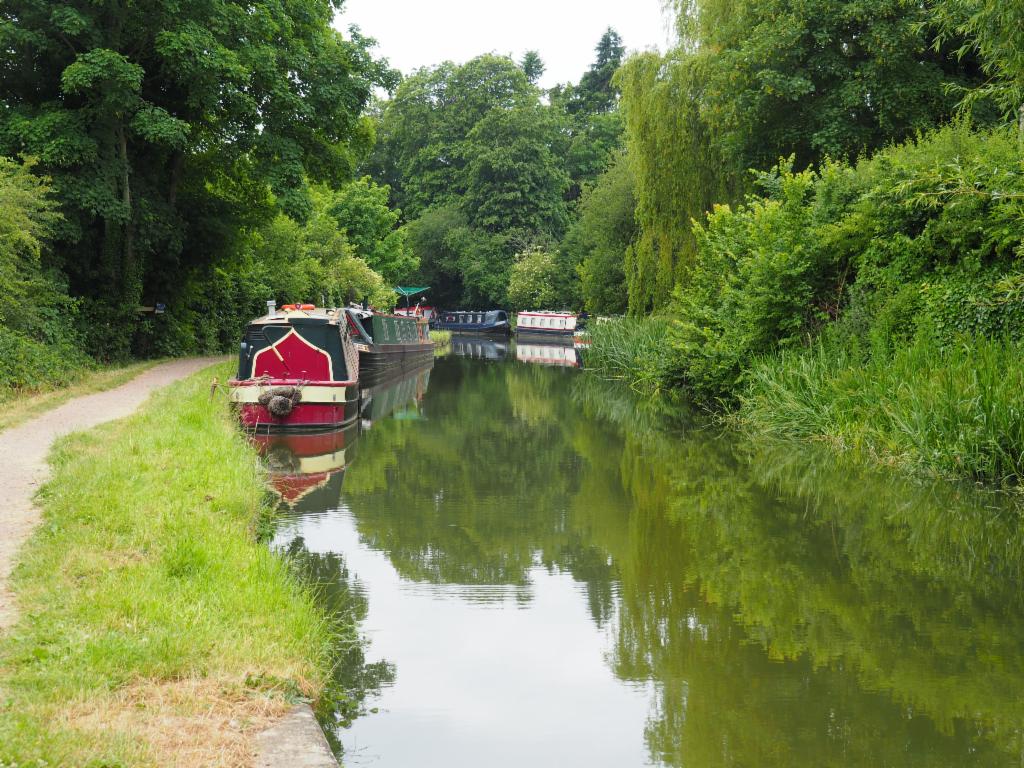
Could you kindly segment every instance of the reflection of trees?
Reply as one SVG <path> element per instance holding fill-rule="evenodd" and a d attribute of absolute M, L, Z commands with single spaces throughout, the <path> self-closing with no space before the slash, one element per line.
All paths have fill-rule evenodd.
<path fill-rule="evenodd" d="M 387 552 L 396 569 L 406 578 L 437 583 L 526 585 L 529 569 L 539 563 L 568 570 L 591 587 L 595 615 L 608 615 L 613 577 L 605 554 L 593 549 L 569 521 L 573 502 L 580 490 L 581 462 L 569 439 L 580 417 L 563 393 L 561 372 L 527 366 L 483 366 L 465 359 L 451 358 L 438 362 L 431 375 L 431 385 L 420 408 L 430 428 L 395 420 L 378 421 L 362 439 L 360 458 L 346 480 L 346 498 L 356 518 L 360 534 L 369 545 Z"/>
<path fill-rule="evenodd" d="M 1020 749 L 1022 624 L 1019 579 L 1021 537 L 1014 512 L 993 499 L 942 484 L 924 490 L 879 474 L 852 471 L 824 455 L 802 453 L 789 446 L 772 449 L 694 434 L 684 441 L 660 434 L 643 416 L 603 406 L 605 415 L 616 414 L 628 434 L 620 456 L 621 484 L 630 491 L 632 513 L 628 551 L 619 540 L 610 543 L 622 581 L 614 666 L 622 678 L 656 680 L 661 692 L 646 735 L 653 754 L 673 765 L 992 765 L 1014 760 Z"/>
<path fill-rule="evenodd" d="M 321 554 L 308 551 L 302 537 L 295 537 L 285 551 L 298 578 L 314 590 L 319 604 L 335 628 L 336 639 L 333 680 L 317 705 L 319 720 L 328 726 L 326 733 L 336 752 L 341 752 L 336 729 L 348 726 L 355 717 L 362 713 L 365 699 L 396 678 L 394 666 L 386 661 L 367 663 L 365 657 L 365 643 L 358 635 L 358 625 L 366 618 L 368 607 L 367 601 L 359 582 L 350 574 L 342 556 L 332 553 Z"/>

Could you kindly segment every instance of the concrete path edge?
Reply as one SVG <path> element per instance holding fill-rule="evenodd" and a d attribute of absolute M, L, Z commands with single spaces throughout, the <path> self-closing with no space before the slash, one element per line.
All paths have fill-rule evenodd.
<path fill-rule="evenodd" d="M 321 728 L 308 704 L 301 704 L 293 708 L 279 723 L 256 736 L 257 753 L 256 768 L 339 768 L 339 763 L 335 758 Z"/>

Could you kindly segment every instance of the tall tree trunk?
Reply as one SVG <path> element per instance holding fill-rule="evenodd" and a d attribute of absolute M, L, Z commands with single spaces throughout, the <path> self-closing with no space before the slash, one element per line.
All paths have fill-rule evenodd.
<path fill-rule="evenodd" d="M 130 165 L 128 156 L 127 137 L 123 124 L 119 124 L 117 130 L 118 147 L 121 166 L 122 201 L 126 210 L 127 218 L 124 225 L 124 234 L 122 256 L 124 287 L 124 298 L 137 302 L 140 297 L 132 294 L 140 294 L 141 275 L 137 274 L 138 270 L 135 262 L 134 245 L 134 215 L 130 182 Z"/>

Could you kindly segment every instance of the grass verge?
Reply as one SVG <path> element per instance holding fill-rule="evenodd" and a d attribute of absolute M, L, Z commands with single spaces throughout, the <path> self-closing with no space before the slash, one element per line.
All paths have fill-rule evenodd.
<path fill-rule="evenodd" d="M 762 360 L 751 369 L 737 419 L 744 428 L 757 433 L 787 438 L 824 440 L 838 450 L 850 452 L 913 472 L 968 479 L 1003 486 L 1020 486 L 1024 478 L 1024 346 L 997 340 L 973 339 L 945 349 L 923 340 L 883 360 L 862 364 L 840 351 L 830 351 L 821 345 L 809 351 L 785 353 Z"/>
<path fill-rule="evenodd" d="M 24 422 L 42 413 L 57 407 L 75 397 L 111 389 L 125 383 L 162 360 L 149 360 L 93 371 L 83 371 L 80 379 L 67 386 L 44 391 L 27 392 L 8 388 L 0 390 L 0 432 Z"/>
<path fill-rule="evenodd" d="M 209 400 L 209 369 L 158 393 L 136 416 L 61 440 L 52 455 L 53 477 L 40 494 L 44 523 L 23 551 L 14 579 L 21 620 L 0 645 L 0 766 L 241 766 L 252 764 L 251 735 L 285 710 L 297 694 L 314 698 L 328 681 L 335 629 L 281 559 L 255 540 L 254 531 L 270 515 L 257 458 L 234 428 L 222 399 Z M 224 379 L 231 365 L 222 365 L 213 372 Z"/>

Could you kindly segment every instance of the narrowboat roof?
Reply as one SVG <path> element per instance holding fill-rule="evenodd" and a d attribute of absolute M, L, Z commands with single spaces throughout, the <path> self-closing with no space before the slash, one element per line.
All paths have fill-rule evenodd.
<path fill-rule="evenodd" d="M 264 315 L 250 321 L 249 325 L 278 325 L 285 323 L 296 325 L 309 325 L 336 324 L 338 320 L 338 310 L 317 308 L 304 310 L 290 310 L 280 309 L 271 314 Z"/>

